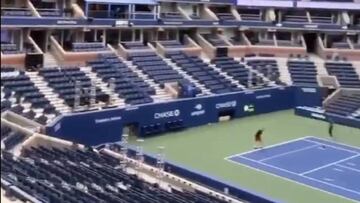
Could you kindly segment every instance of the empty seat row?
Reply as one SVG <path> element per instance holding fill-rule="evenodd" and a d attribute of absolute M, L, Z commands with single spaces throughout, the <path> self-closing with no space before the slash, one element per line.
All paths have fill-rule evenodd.
<path fill-rule="evenodd" d="M 238 85 L 234 84 L 212 68 L 198 57 L 196 56 L 189 56 L 182 52 L 176 52 L 172 53 L 167 53 L 168 57 L 175 63 L 184 71 L 195 79 L 199 81 L 200 84 L 202 84 L 213 93 L 217 94 L 221 93 L 225 93 L 239 91 L 243 90 Z"/>
<path fill-rule="evenodd" d="M 156 203 L 225 203 L 225 201 L 211 196 L 203 192 L 178 188 L 172 188 L 170 185 L 170 190 L 164 190 L 155 183 L 149 183 L 140 178 L 136 175 L 129 173 L 119 167 L 120 160 L 101 151 L 96 153 L 92 148 L 78 149 L 69 149 L 47 148 L 40 146 L 36 147 L 25 148 L 22 152 L 21 158 L 15 159 L 11 153 L 5 152 L 1 158 L 1 171 L 2 183 L 6 181 L 6 193 L 20 197 L 26 201 L 36 202 L 36 200 L 43 202 L 61 202 L 76 203 L 80 202 L 95 203 L 104 203 L 108 202 L 121 203 L 139 203 L 143 202 Z M 171 126 L 176 127 L 177 123 L 172 123 Z M 17 193 L 14 187 L 19 191 L 23 191 Z"/>
<path fill-rule="evenodd" d="M 255 73 L 250 71 L 249 69 L 245 68 L 245 65 L 240 63 L 240 62 L 234 60 L 234 58 L 228 57 L 218 57 L 212 60 L 212 62 L 220 69 L 228 75 L 232 77 L 233 77 L 233 79 L 238 81 L 239 83 L 248 88 L 262 86 L 264 85 L 264 81 L 263 81 L 262 77 L 261 77 Z"/>
<path fill-rule="evenodd" d="M 117 93 L 119 97 L 125 99 L 125 103 L 134 105 L 139 104 L 151 103 L 153 100 L 150 95 L 156 95 L 155 89 L 148 84 L 144 81 L 136 74 L 123 63 L 116 55 L 112 54 L 100 54 L 97 60 L 91 61 L 88 62 L 88 65 L 92 66 L 92 70 L 97 73 L 98 77 L 99 77 L 110 86 L 112 82 L 113 87 L 113 91 Z"/>
<path fill-rule="evenodd" d="M 342 87 L 351 88 L 360 88 L 360 78 L 359 76 L 356 72 L 352 64 L 351 63 L 335 62 L 328 62 L 324 64 L 326 65 L 325 66 L 329 75 L 331 75 L 335 76 Z"/>
<path fill-rule="evenodd" d="M 290 59 L 287 63 L 288 68 L 291 78 L 293 82 L 293 85 L 300 86 L 318 86 L 317 77 L 317 70 L 315 64 L 311 61 L 291 60 Z"/>

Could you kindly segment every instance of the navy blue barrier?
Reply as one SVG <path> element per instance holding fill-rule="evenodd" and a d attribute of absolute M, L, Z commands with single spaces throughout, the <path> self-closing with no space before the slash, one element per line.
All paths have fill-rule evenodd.
<path fill-rule="evenodd" d="M 327 88 L 317 87 L 298 87 L 294 89 L 295 93 L 294 92 L 295 98 L 295 106 L 322 106 L 322 104 L 323 100 L 328 96 L 327 90 L 328 92 Z"/>
<path fill-rule="evenodd" d="M 360 129 L 360 120 L 358 119 L 354 119 L 341 116 L 332 114 L 325 114 L 324 112 L 320 111 L 313 110 L 310 108 L 297 107 L 296 109 L 295 107 L 295 114 L 301 116 L 309 118 L 317 119 L 318 120 L 327 121 L 330 119 L 335 123 L 351 127 L 358 128 Z"/>
<path fill-rule="evenodd" d="M 91 146 L 106 143 L 119 141 L 121 138 L 123 126 L 128 125 L 135 127 L 140 136 L 147 136 L 158 133 L 204 125 L 218 122 L 220 116 L 228 115 L 234 118 L 238 118 L 293 108 L 294 104 L 293 87 L 288 87 L 284 88 L 272 88 L 248 92 L 243 92 L 197 98 L 180 99 L 172 102 L 143 105 L 121 109 L 117 108 L 91 112 L 77 113 L 62 116 L 58 119 L 46 127 L 46 133 L 49 135 Z"/>
<path fill-rule="evenodd" d="M 205 174 L 202 172 L 187 168 L 178 164 L 169 161 L 165 161 L 165 171 L 170 172 L 170 173 L 197 183 L 205 186 L 215 190 L 223 194 L 226 187 L 228 191 L 228 195 L 253 203 L 278 203 L 281 201 L 276 201 L 272 199 L 248 190 L 234 185 L 234 184 L 226 182 L 212 176 Z M 144 162 L 155 167 L 156 167 L 156 156 L 147 152 L 144 156 Z M 132 145 L 128 152 L 129 157 L 135 157 L 136 151 Z"/>

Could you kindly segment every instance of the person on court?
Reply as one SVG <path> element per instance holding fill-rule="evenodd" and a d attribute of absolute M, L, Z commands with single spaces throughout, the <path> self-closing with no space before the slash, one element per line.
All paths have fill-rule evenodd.
<path fill-rule="evenodd" d="M 329 126 L 328 131 L 330 138 L 334 139 L 332 138 L 335 138 L 333 136 L 333 132 L 334 124 L 332 120 L 333 119 L 329 119 Z"/>
<path fill-rule="evenodd" d="M 256 132 L 255 137 L 255 147 L 254 147 L 255 149 L 259 149 L 263 148 L 262 133 L 263 135 L 264 129 L 262 129 L 264 128 L 260 129 Z"/>

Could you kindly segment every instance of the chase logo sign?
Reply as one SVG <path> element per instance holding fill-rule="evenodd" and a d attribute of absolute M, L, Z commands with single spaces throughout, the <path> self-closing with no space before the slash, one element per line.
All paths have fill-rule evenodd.
<path fill-rule="evenodd" d="M 168 118 L 172 117 L 176 117 L 180 116 L 180 110 L 176 109 L 177 110 L 163 112 L 161 113 L 155 113 L 154 116 L 155 119 Z"/>
<path fill-rule="evenodd" d="M 218 109 L 228 108 L 232 108 L 237 106 L 237 101 L 230 101 L 228 102 L 220 103 L 216 104 L 215 108 Z"/>
<path fill-rule="evenodd" d="M 205 114 L 205 110 L 203 108 L 202 104 L 198 104 L 194 107 L 195 111 L 191 112 L 191 116 L 199 116 Z"/>

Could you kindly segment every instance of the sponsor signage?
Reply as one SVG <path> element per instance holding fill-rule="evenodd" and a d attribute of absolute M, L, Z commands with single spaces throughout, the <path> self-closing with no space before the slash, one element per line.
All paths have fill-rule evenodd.
<path fill-rule="evenodd" d="M 228 108 L 232 108 L 237 106 L 237 101 L 233 100 L 235 101 L 232 101 L 221 103 L 216 104 L 215 108 L 218 109 Z"/>
<path fill-rule="evenodd" d="M 123 118 L 119 116 L 116 117 L 107 118 L 99 119 L 95 119 L 95 123 L 98 124 L 102 123 L 106 123 L 114 121 L 120 120 Z"/>
<path fill-rule="evenodd" d="M 159 113 L 155 113 L 154 115 L 154 119 L 160 119 L 165 118 L 176 117 L 180 116 L 180 110 L 176 109 L 177 110 L 168 111 Z"/>
<path fill-rule="evenodd" d="M 202 104 L 196 104 L 194 108 L 195 110 L 191 112 L 191 116 L 200 116 L 205 114 L 206 112 L 203 107 Z"/>

